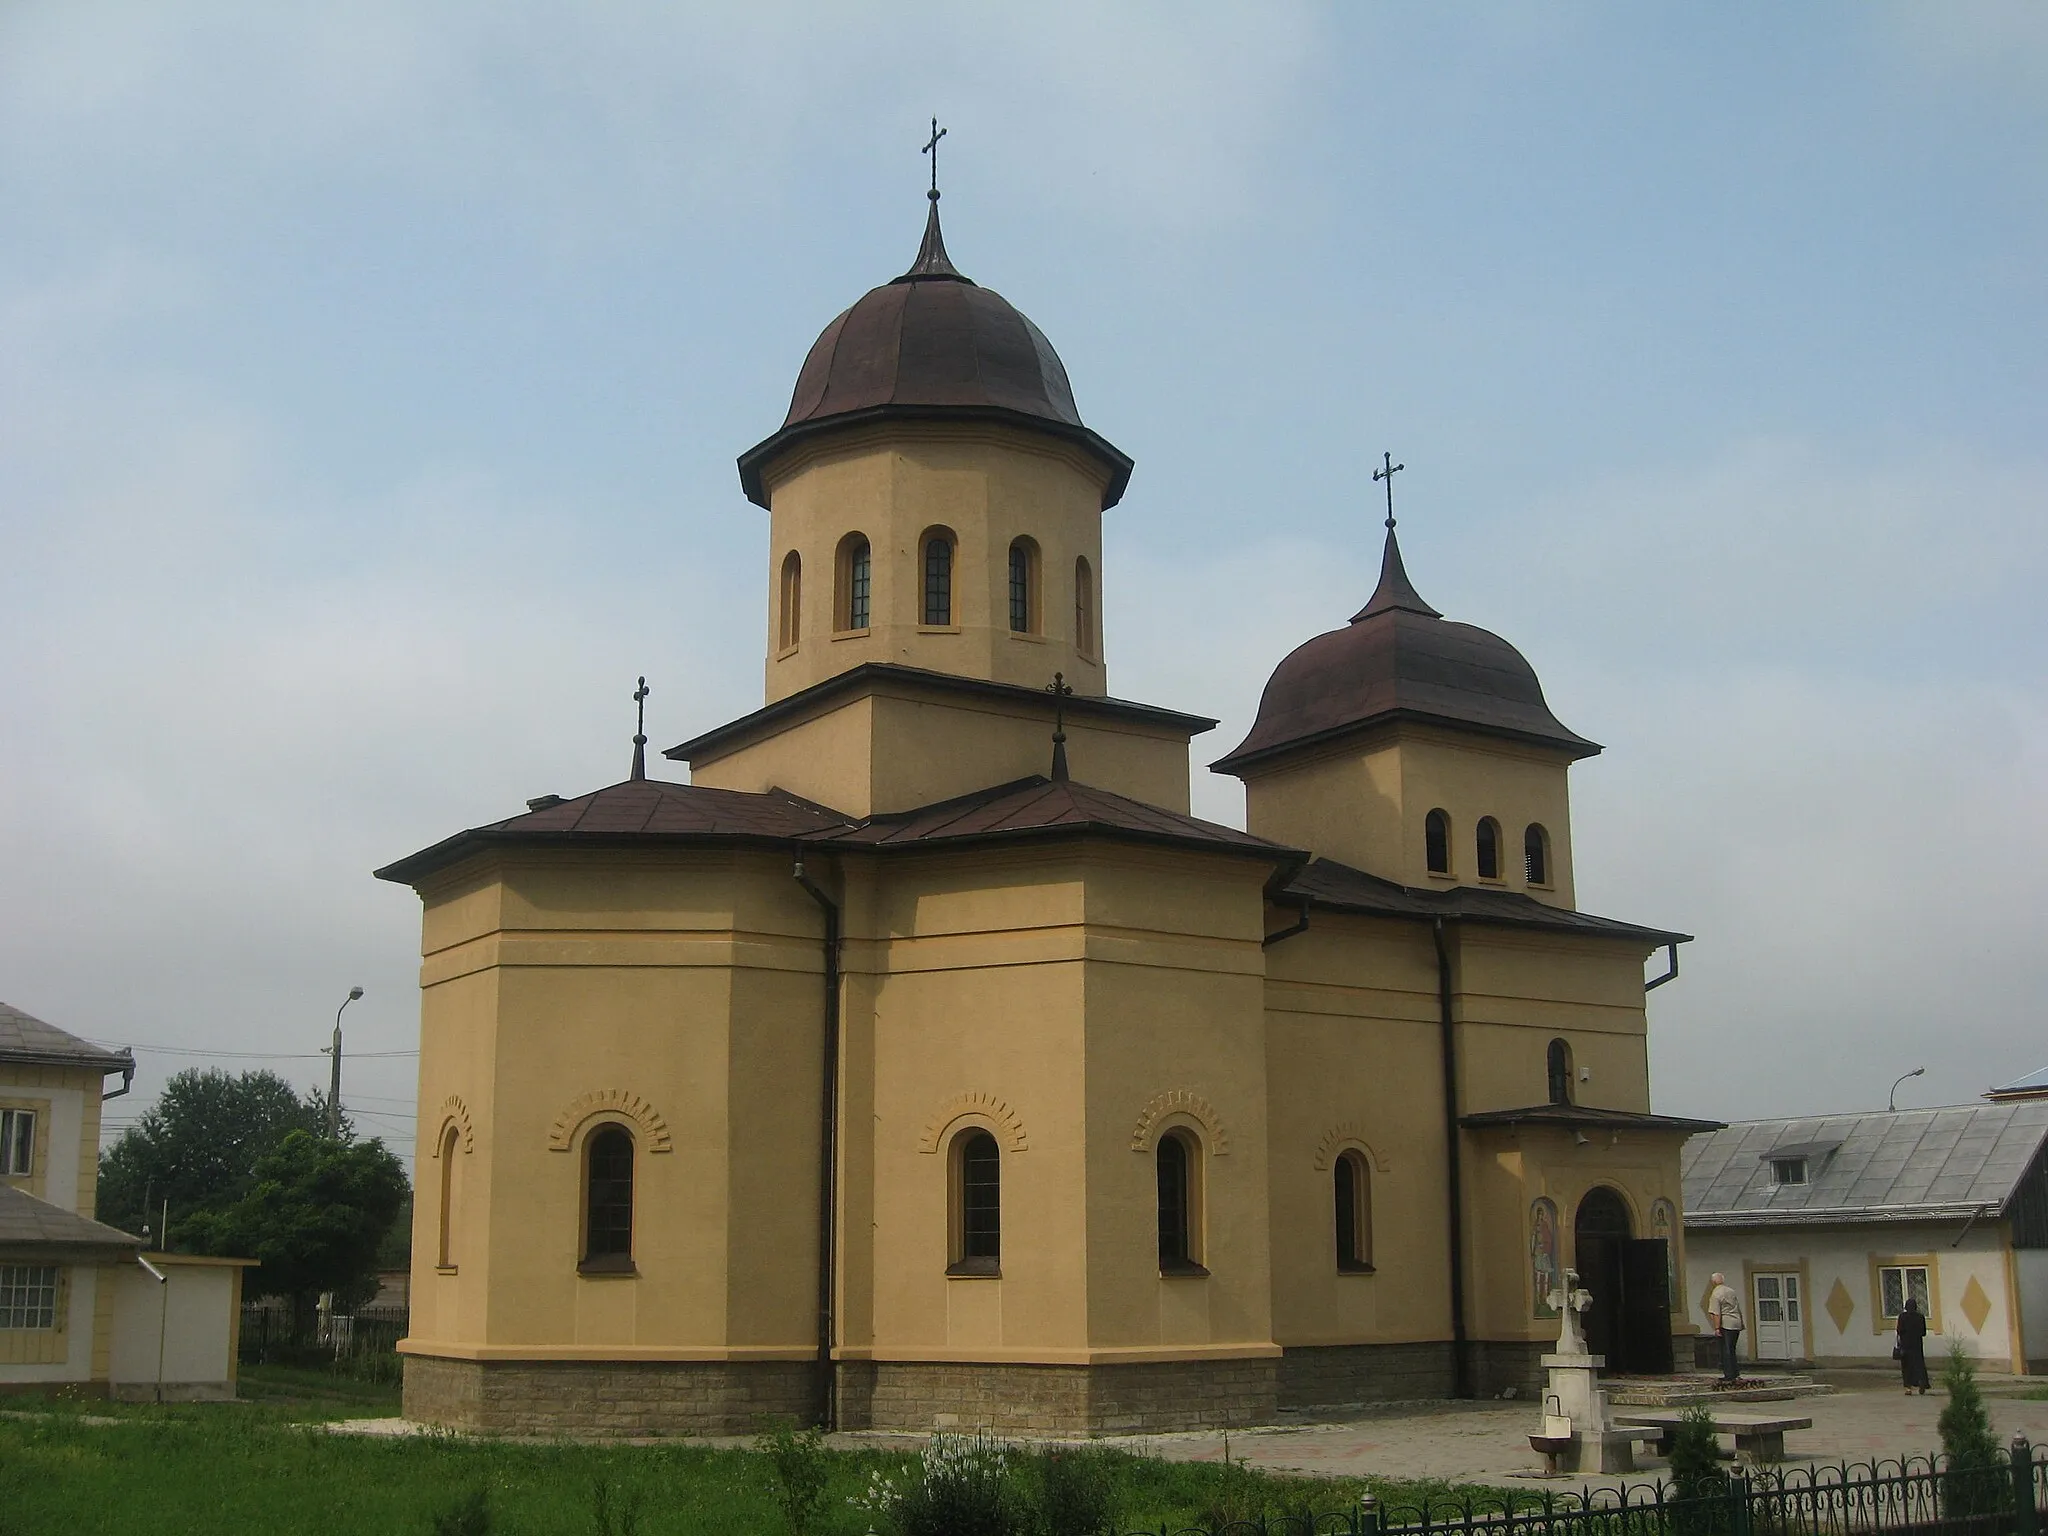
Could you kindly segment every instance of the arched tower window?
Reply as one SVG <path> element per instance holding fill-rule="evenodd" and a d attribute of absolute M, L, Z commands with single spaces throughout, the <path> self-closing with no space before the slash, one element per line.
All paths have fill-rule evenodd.
<path fill-rule="evenodd" d="M 1075 568 L 1075 638 L 1077 650 L 1084 656 L 1095 657 L 1098 653 L 1096 605 L 1092 570 L 1086 557 L 1078 557 Z"/>
<path fill-rule="evenodd" d="M 982 1129 L 967 1129 L 955 1137 L 952 1147 L 951 1174 L 953 1201 L 950 1275 L 998 1275 L 1000 1254 L 1001 1159 L 995 1136 Z"/>
<path fill-rule="evenodd" d="M 871 608 L 871 550 L 867 537 L 851 533 L 840 544 L 837 564 L 835 602 L 835 628 L 842 632 L 866 630 L 870 626 Z"/>
<path fill-rule="evenodd" d="M 1572 1103 L 1572 1056 L 1569 1043 L 1560 1037 L 1550 1041 L 1547 1056 L 1548 1097 L 1550 1104 L 1565 1105 Z"/>
<path fill-rule="evenodd" d="M 778 601 L 778 649 L 787 650 L 798 645 L 801 638 L 801 560 L 797 551 L 791 550 L 786 555 L 781 568 Z"/>
<path fill-rule="evenodd" d="M 1363 1155 L 1354 1148 L 1339 1154 L 1333 1166 L 1337 1266 L 1340 1272 L 1368 1272 L 1373 1269 L 1370 1182 L 1369 1168 Z"/>
<path fill-rule="evenodd" d="M 1017 538 L 1010 546 L 1008 562 L 1009 622 L 1012 633 L 1040 633 L 1038 548 L 1030 538 Z"/>
<path fill-rule="evenodd" d="M 1191 1133 L 1178 1127 L 1160 1136 L 1156 1148 L 1158 1254 L 1162 1274 L 1204 1274 L 1199 1252 L 1199 1208 L 1200 1150 Z"/>
<path fill-rule="evenodd" d="M 586 1143 L 585 1237 L 583 1271 L 619 1271 L 632 1269 L 634 1182 L 634 1144 L 631 1134 L 619 1125 L 605 1125 L 596 1130 Z"/>
<path fill-rule="evenodd" d="M 923 537 L 922 623 L 928 626 L 951 626 L 954 622 L 953 580 L 955 541 L 951 533 L 944 529 L 931 529 Z"/>
<path fill-rule="evenodd" d="M 1534 886 L 1547 886 L 1550 882 L 1549 863 L 1549 841 L 1547 831 L 1539 824 L 1531 824 L 1525 829 L 1524 848 L 1525 873 L 1527 884 Z"/>
<path fill-rule="evenodd" d="M 437 1268 L 451 1271 L 456 1267 L 455 1252 L 454 1208 L 456 1201 L 456 1164 L 460 1143 L 460 1127 L 452 1123 L 445 1127 L 441 1137 L 439 1152 L 441 1162 L 439 1188 L 440 1199 Z"/>
<path fill-rule="evenodd" d="M 1450 826 L 1448 814 L 1441 809 L 1432 809 L 1427 815 L 1425 825 L 1425 848 L 1427 869 L 1432 873 L 1445 874 L 1450 873 Z"/>
<path fill-rule="evenodd" d="M 1479 821 L 1476 831 L 1477 853 L 1476 867 L 1479 878 L 1487 880 L 1501 879 L 1501 834 L 1498 822 L 1493 817 L 1484 817 Z"/>

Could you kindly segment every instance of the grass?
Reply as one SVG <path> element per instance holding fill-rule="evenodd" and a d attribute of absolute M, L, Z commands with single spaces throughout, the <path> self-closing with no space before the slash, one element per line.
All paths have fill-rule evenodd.
<path fill-rule="evenodd" d="M 237 1405 L 126 1405 L 15 1401 L 33 1416 L 0 1418 L 0 1536 L 98 1536 L 147 1530 L 153 1536 L 316 1536 L 428 1536 L 436 1518 L 478 1487 L 489 1492 L 494 1536 L 550 1536 L 598 1532 L 595 1487 L 602 1482 L 612 1514 L 637 1502 L 639 1536 L 781 1532 L 766 1459 L 755 1452 L 681 1443 L 648 1447 L 512 1443 L 441 1436 L 388 1439 L 332 1434 L 300 1424 L 311 1412 L 330 1417 L 391 1412 L 391 1402 L 359 1384 L 338 1385 L 322 1373 L 266 1368 L 244 1374 L 255 1402 Z M 1503 1493 L 1430 1484 L 1272 1476 L 1214 1463 L 1188 1465 L 1110 1452 L 1125 1531 L 1189 1525 L 1218 1507 L 1341 1510 L 1368 1490 L 1395 1504 L 1442 1503 L 1466 1492 L 1496 1503 Z M 827 1511 L 816 1536 L 864 1536 L 868 1519 L 847 1503 L 877 1468 L 892 1473 L 915 1459 L 905 1454 L 830 1452 Z"/>

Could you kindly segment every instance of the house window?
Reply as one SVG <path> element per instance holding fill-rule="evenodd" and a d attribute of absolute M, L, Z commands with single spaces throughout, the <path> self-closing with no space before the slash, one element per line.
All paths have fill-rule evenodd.
<path fill-rule="evenodd" d="M 869 541 L 863 536 L 853 533 L 841 542 L 837 564 L 835 604 L 835 628 L 841 632 L 863 631 L 870 627 L 871 571 L 871 553 Z"/>
<path fill-rule="evenodd" d="M 1092 572 L 1088 560 L 1083 557 L 1077 559 L 1075 571 L 1075 633 L 1077 650 L 1083 655 L 1092 657 L 1097 654 L 1095 598 Z"/>
<path fill-rule="evenodd" d="M 1929 1275 L 1927 1267 L 1922 1265 L 1885 1265 L 1878 1269 L 1881 1314 L 1885 1324 L 1893 1324 L 1903 1310 L 1904 1302 L 1909 1296 L 1923 1315 L 1931 1317 Z"/>
<path fill-rule="evenodd" d="M 998 1275 L 1000 1254 L 1000 1151 L 994 1136 L 984 1129 L 969 1129 L 956 1137 L 953 1146 L 954 1225 L 953 1260 L 947 1272 L 957 1275 Z"/>
<path fill-rule="evenodd" d="M 928 626 L 949 626 L 953 624 L 953 593 L 954 539 L 945 530 L 935 530 L 927 533 L 923 541 L 923 623 Z"/>
<path fill-rule="evenodd" d="M 1501 879 L 1501 835 L 1498 823 L 1490 816 L 1480 819 L 1477 829 L 1477 871 L 1480 879 L 1495 880 Z"/>
<path fill-rule="evenodd" d="M 1772 1181 L 1774 1185 L 1805 1185 L 1808 1181 L 1808 1166 L 1805 1157 L 1771 1158 Z"/>
<path fill-rule="evenodd" d="M 1373 1268 L 1369 1169 L 1362 1154 L 1354 1149 L 1340 1153 L 1333 1166 L 1337 1266 L 1340 1272 L 1370 1272 Z"/>
<path fill-rule="evenodd" d="M 1447 813 L 1441 809 L 1433 809 L 1428 814 L 1425 824 L 1425 846 L 1427 867 L 1430 873 L 1445 874 L 1450 873 L 1450 825 Z"/>
<path fill-rule="evenodd" d="M 1561 1038 L 1550 1041 L 1547 1056 L 1548 1102 L 1555 1105 L 1569 1105 L 1572 1101 L 1572 1056 L 1568 1042 Z"/>
<path fill-rule="evenodd" d="M 35 1112 L 23 1109 L 0 1110 L 0 1176 L 27 1176 L 32 1172 L 35 1128 Z"/>
<path fill-rule="evenodd" d="M 455 1268 L 454 1245 L 455 1166 L 460 1144 L 460 1126 L 450 1123 L 443 1131 L 440 1147 L 440 1202 L 437 1266 L 442 1269 Z"/>
<path fill-rule="evenodd" d="M 1036 635 L 1039 631 L 1038 554 L 1036 545 L 1029 538 L 1018 538 L 1010 547 L 1008 564 L 1009 608 L 1010 630 L 1015 633 Z"/>
<path fill-rule="evenodd" d="M 0 1266 L 0 1330 L 51 1330 L 56 1327 L 59 1272 L 55 1266 Z"/>
<path fill-rule="evenodd" d="M 586 1204 L 586 1240 L 582 1269 L 595 1271 L 630 1271 L 632 1266 L 634 1147 L 630 1133 L 618 1125 L 605 1125 L 592 1134 L 587 1143 Z"/>
<path fill-rule="evenodd" d="M 798 553 L 793 550 L 786 555 L 782 566 L 779 590 L 778 647 L 781 651 L 793 648 L 799 643 L 801 635 L 801 561 Z"/>
<path fill-rule="evenodd" d="M 1547 831 L 1539 824 L 1530 824 L 1525 831 L 1524 847 L 1525 875 L 1528 884 L 1534 886 L 1545 886 L 1549 885 L 1549 853 Z"/>
<path fill-rule="evenodd" d="M 1206 1274 L 1199 1257 L 1197 1219 L 1198 1204 L 1199 1150 L 1191 1134 L 1178 1128 L 1161 1135 L 1156 1148 L 1158 1255 L 1162 1274 Z"/>

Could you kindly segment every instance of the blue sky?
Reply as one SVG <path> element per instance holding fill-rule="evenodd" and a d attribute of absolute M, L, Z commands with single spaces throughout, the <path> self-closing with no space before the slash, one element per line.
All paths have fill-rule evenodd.
<path fill-rule="evenodd" d="M 1908 1102 L 1954 1102 L 2048 1061 L 2040 924 L 2048 903 L 2048 711 L 2040 605 L 2048 561 L 2048 11 L 2016 4 L 854 7 L 69 4 L 0 11 L 0 641 L 0 997 L 93 1037 L 252 1051 L 314 1051 L 353 981 L 352 1044 L 412 1046 L 417 903 L 367 870 L 544 791 L 572 793 L 622 775 L 634 676 L 648 673 L 656 743 L 680 740 L 759 703 L 766 522 L 739 494 L 732 459 L 779 424 L 803 350 L 834 313 L 908 263 L 921 226 L 926 119 L 940 115 L 948 243 L 959 266 L 1030 313 L 1062 351 L 1085 417 L 1139 464 L 1105 535 L 1104 610 L 1113 691 L 1225 719 L 1197 748 L 1197 810 L 1239 821 L 1237 785 L 1201 771 L 1246 729 L 1265 676 L 1290 647 L 1354 612 L 1377 568 L 1377 506 L 1366 468 L 1394 451 L 1410 574 L 1436 607 L 1509 636 L 1537 665 L 1557 715 L 1610 750 L 1573 771 L 1580 899 L 1587 908 L 1699 935 L 1652 1011 L 1657 1106 L 1726 1117 L 1880 1105 L 1892 1076 L 1925 1063 Z M 410 1061 L 389 1056 L 351 1073 L 382 1132 L 409 1132 Z M 146 1056 L 145 1090 L 189 1058 Z"/>

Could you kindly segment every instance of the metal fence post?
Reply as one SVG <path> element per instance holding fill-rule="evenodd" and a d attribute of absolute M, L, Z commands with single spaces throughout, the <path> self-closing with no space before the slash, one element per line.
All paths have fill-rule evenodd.
<path fill-rule="evenodd" d="M 1381 1536 L 1383 1518 L 1376 1496 L 1369 1492 L 1360 1496 L 1354 1528 L 1361 1536 Z"/>
<path fill-rule="evenodd" d="M 1752 1511 L 1751 1504 L 1752 1492 L 1749 1474 L 1744 1471 L 1738 1471 L 1731 1480 L 1733 1503 L 1731 1511 L 1731 1527 L 1733 1536 L 1751 1536 L 1752 1522 Z"/>
<path fill-rule="evenodd" d="M 2011 1443 L 2010 1454 L 2014 1509 L 2013 1536 L 2037 1536 L 2039 1522 L 2034 1489 L 2035 1473 L 2032 1449 L 2024 1435 L 2015 1433 Z"/>

